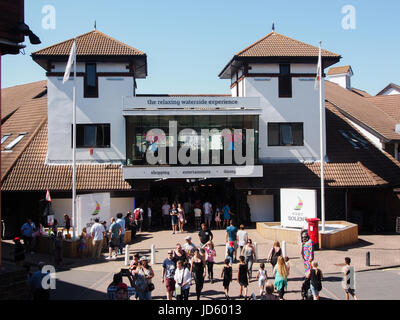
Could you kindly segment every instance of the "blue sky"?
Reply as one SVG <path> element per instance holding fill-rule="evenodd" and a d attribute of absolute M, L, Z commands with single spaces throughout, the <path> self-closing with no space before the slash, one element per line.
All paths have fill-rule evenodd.
<path fill-rule="evenodd" d="M 355 74 L 352 80 L 353 86 L 375 94 L 391 82 L 399 84 L 400 60 L 398 56 L 400 50 L 398 13 L 400 9 L 400 0 L 374 1 L 358 0 L 334 1 L 309 0 L 305 1 L 285 0 L 276 1 L 264 0 L 205 0 L 201 1 L 185 0 L 149 0 L 145 1 L 129 0 L 33 0 L 25 0 L 25 21 L 40 38 L 43 44 L 32 46 L 26 37 L 25 54 L 2 56 L 2 88 L 44 79 L 46 71 L 31 60 L 30 54 L 37 50 L 92 30 L 96 19 L 97 29 L 146 53 L 148 57 L 148 78 L 138 81 L 138 93 L 189 93 L 198 94 L 229 93 L 229 80 L 219 80 L 218 74 L 235 53 L 268 34 L 274 20 L 277 32 L 316 46 L 321 39 L 324 48 L 342 55 L 342 59 L 337 65 L 351 65 Z M 346 15 L 341 12 L 344 5 L 352 5 L 355 9 L 356 24 L 355 29 L 345 30 L 342 26 L 342 20 Z M 41 24 L 46 15 L 41 11 L 47 4 L 55 7 L 55 29 L 45 29 Z"/>

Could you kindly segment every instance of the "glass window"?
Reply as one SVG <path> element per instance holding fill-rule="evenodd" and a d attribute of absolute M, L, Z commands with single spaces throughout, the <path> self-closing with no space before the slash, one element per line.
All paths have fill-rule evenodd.
<path fill-rule="evenodd" d="M 9 138 L 11 134 L 7 134 L 3 135 L 3 137 L 1 139 L 1 144 L 2 144 Z"/>
<path fill-rule="evenodd" d="M 268 146 L 303 146 L 304 144 L 303 123 L 268 123 Z"/>
<path fill-rule="evenodd" d="M 96 64 L 94 63 L 86 63 L 85 71 L 84 84 L 84 97 L 87 98 L 97 98 L 98 96 L 98 81 L 96 68 Z"/>
<path fill-rule="evenodd" d="M 292 81 L 290 73 L 290 64 L 282 64 L 280 65 L 279 86 L 279 97 L 284 98 L 291 98 L 292 96 Z"/>
<path fill-rule="evenodd" d="M 88 148 L 92 147 L 99 148 L 110 148 L 110 124 L 76 124 L 76 148 Z M 72 135 L 72 125 L 71 127 L 71 137 Z"/>
<path fill-rule="evenodd" d="M 26 134 L 27 133 L 20 133 L 16 138 L 7 145 L 4 149 L 7 150 L 12 150 L 13 147 L 21 141 Z"/>

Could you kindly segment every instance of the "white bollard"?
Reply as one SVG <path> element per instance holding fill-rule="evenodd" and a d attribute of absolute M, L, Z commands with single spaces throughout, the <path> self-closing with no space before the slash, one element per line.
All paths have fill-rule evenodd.
<path fill-rule="evenodd" d="M 129 264 L 129 245 L 128 243 L 125 247 L 125 266 L 128 266 Z"/>
<path fill-rule="evenodd" d="M 282 241 L 282 256 L 285 257 L 286 257 L 286 241 Z"/>
<path fill-rule="evenodd" d="M 259 256 L 258 253 L 258 249 L 257 244 L 258 243 L 254 242 L 254 246 L 256 257 L 257 258 L 255 262 L 256 262 Z"/>
<path fill-rule="evenodd" d="M 155 246 L 153 243 L 151 246 L 151 264 L 154 265 L 155 263 Z"/>

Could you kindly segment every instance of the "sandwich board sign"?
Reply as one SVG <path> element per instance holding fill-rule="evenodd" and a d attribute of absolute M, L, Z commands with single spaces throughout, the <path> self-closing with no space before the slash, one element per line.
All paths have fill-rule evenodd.
<path fill-rule="evenodd" d="M 304 220 L 307 218 L 317 218 L 317 194 L 315 190 L 297 189 L 280 189 L 281 215 L 281 223 L 282 227 L 303 228 L 307 228 L 307 222 Z"/>
<path fill-rule="evenodd" d="M 94 193 L 90 194 L 78 195 L 76 200 L 77 204 L 77 222 L 78 228 L 77 232 L 80 233 L 85 226 L 90 233 L 90 229 L 93 224 L 95 219 L 98 218 L 100 222 L 104 220 L 106 221 L 108 226 L 110 223 L 111 214 L 110 205 L 110 193 Z"/>

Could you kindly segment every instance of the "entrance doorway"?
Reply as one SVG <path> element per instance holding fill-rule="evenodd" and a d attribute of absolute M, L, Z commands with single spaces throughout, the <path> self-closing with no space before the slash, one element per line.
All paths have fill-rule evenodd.
<path fill-rule="evenodd" d="M 162 215 L 161 208 L 166 199 L 170 205 L 174 202 L 181 203 L 185 212 L 187 223 L 184 229 L 194 229 L 194 213 L 193 209 L 196 201 L 200 200 L 202 205 L 207 201 L 211 202 L 213 209 L 212 224 L 212 228 L 215 228 L 215 210 L 218 206 L 221 209 L 228 202 L 232 212 L 236 213 L 236 201 L 234 183 L 225 179 L 166 179 L 168 180 L 153 181 L 150 186 L 150 191 L 146 201 L 151 201 L 151 205 L 153 216 L 154 225 L 158 227 L 170 227 L 170 225 L 166 226 L 162 226 Z M 204 214 L 202 218 L 204 221 Z"/>

